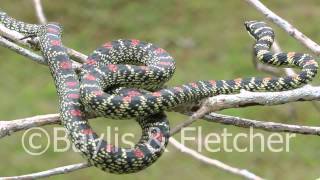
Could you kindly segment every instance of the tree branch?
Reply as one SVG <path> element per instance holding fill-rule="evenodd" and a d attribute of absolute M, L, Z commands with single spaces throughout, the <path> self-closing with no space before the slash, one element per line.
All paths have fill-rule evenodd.
<path fill-rule="evenodd" d="M 264 179 L 252 173 L 245 169 L 239 169 L 228 165 L 223 163 L 224 162 L 218 161 L 219 160 L 209 158 L 189 148 L 180 143 L 176 140 L 174 138 L 170 138 L 169 141 L 174 147 L 180 150 L 180 152 L 182 152 L 202 162 L 216 167 L 224 171 L 243 177 L 247 179 L 254 180 L 260 180 Z"/>
<path fill-rule="evenodd" d="M 36 116 L 20 119 L 8 121 L 0 121 L 0 138 L 13 134 L 15 132 L 21 131 L 22 130 L 26 130 L 31 128 L 36 127 L 53 124 L 58 124 L 60 123 L 59 114 L 49 114 L 45 115 L 42 115 Z"/>
<path fill-rule="evenodd" d="M 36 179 L 40 178 L 49 177 L 55 175 L 70 173 L 71 172 L 92 166 L 87 163 L 79 163 L 77 164 L 69 165 L 56 168 L 45 171 L 29 174 L 25 175 L 8 177 L 0 177 L 3 180 L 25 180 Z"/>
<path fill-rule="evenodd" d="M 241 91 L 241 93 L 232 95 L 221 95 L 213 97 L 208 98 L 203 104 L 203 106 L 207 107 L 209 112 L 213 112 L 225 109 L 251 106 L 262 105 L 276 105 L 283 104 L 291 102 L 303 101 L 307 101 L 320 100 L 320 87 L 314 87 L 310 85 L 307 85 L 300 88 L 292 90 L 287 91 L 275 92 L 257 92 Z"/>
<path fill-rule="evenodd" d="M 0 36 L 0 46 L 2 46 L 11 50 L 15 52 L 32 60 L 40 64 L 47 65 L 47 63 L 45 59 L 41 56 L 37 54 L 14 43 L 10 41 L 9 41 L 3 37 Z"/>
<path fill-rule="evenodd" d="M 225 115 L 215 113 L 211 113 L 208 115 L 204 115 L 203 119 L 208 121 L 209 122 L 214 122 L 223 124 L 228 125 L 233 125 L 239 127 L 246 128 L 250 128 L 250 127 L 259 129 L 271 132 L 285 132 L 301 134 L 308 135 L 315 135 L 319 136 L 320 134 L 320 127 L 314 126 L 309 126 L 293 125 L 280 123 L 261 121 L 248 119 L 237 117 Z"/>
<path fill-rule="evenodd" d="M 3 37 L 0 36 L 0 46 L 7 48 L 17 53 L 30 59 L 35 62 L 43 65 L 47 65 L 47 61 L 44 59 L 42 55 L 39 55 L 31 51 L 16 44 L 8 40 Z M 80 63 L 73 61 L 72 60 L 72 64 L 73 68 L 78 69 L 82 66 Z"/>
<path fill-rule="evenodd" d="M 40 23 L 41 24 L 46 24 L 47 22 L 47 20 L 44 14 L 41 2 L 41 0 L 33 0 L 34 5 L 36 13 L 37 16 Z"/>
<path fill-rule="evenodd" d="M 8 29 L 1 24 L 0 25 L 0 34 L 1 36 L 6 38 L 11 41 L 16 43 L 22 45 L 29 47 L 35 47 L 38 43 L 36 39 L 31 39 L 33 40 L 28 39 L 24 39 L 24 35 L 15 31 Z M 75 50 L 65 46 L 66 49 L 68 54 L 72 59 L 72 60 L 76 61 L 80 63 L 84 63 L 86 61 L 87 57 L 87 56 Z"/>

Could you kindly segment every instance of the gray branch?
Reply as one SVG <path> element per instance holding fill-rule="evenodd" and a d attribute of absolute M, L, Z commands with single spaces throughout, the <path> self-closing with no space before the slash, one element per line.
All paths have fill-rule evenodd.
<path fill-rule="evenodd" d="M 320 127 L 312 126 L 293 125 L 280 123 L 261 121 L 248 119 L 237 117 L 225 115 L 215 113 L 211 113 L 209 114 L 204 116 L 203 119 L 209 122 L 214 122 L 223 124 L 228 125 L 233 125 L 239 127 L 246 128 L 250 128 L 250 127 L 267 131 L 272 132 L 286 132 L 299 134 L 310 135 L 315 135 L 319 136 L 320 134 Z"/>
<path fill-rule="evenodd" d="M 320 100 L 320 86 L 315 87 L 310 85 L 307 85 L 300 88 L 292 90 L 287 91 L 275 92 L 257 92 L 241 91 L 241 93 L 233 95 L 221 95 L 213 97 L 208 98 L 203 104 L 208 110 L 208 112 L 213 112 L 229 108 L 236 108 L 243 107 L 261 105 L 259 106 L 272 105 L 278 105 L 292 102 L 303 101 L 315 101 Z"/>
<path fill-rule="evenodd" d="M 18 176 L 4 177 L 0 177 L 3 180 L 26 180 L 43 178 L 55 175 L 70 173 L 71 172 L 85 168 L 87 168 L 91 166 L 87 163 L 79 163 L 77 164 L 69 165 L 56 168 L 45 171 L 35 173 L 24 175 Z"/>
<path fill-rule="evenodd" d="M 262 180 L 264 179 L 256 175 L 245 169 L 241 169 L 233 167 L 215 159 L 209 158 L 201 154 L 196 151 L 185 146 L 173 138 L 170 138 L 169 141 L 171 144 L 181 152 L 186 154 L 206 164 L 214 166 L 222 170 L 232 174 L 240 176 L 247 179 L 254 180 Z"/>
<path fill-rule="evenodd" d="M 45 24 L 47 23 L 47 19 L 44 14 L 41 2 L 41 0 L 33 0 L 34 5 L 36 13 L 38 19 L 41 24 Z"/>

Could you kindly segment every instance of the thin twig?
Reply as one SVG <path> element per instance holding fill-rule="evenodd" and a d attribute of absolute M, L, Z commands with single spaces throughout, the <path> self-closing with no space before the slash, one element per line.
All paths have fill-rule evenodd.
<path fill-rule="evenodd" d="M 47 23 L 47 19 L 44 14 L 41 2 L 41 0 L 33 0 L 36 12 L 38 19 L 41 24 L 45 24 Z M 75 50 L 68 47 L 65 47 L 69 56 L 73 57 L 73 58 L 78 60 L 78 62 L 83 63 L 86 61 L 87 57 L 87 56 Z"/>
<path fill-rule="evenodd" d="M 6 177 L 0 177 L 0 179 L 5 180 L 26 180 L 43 178 L 48 177 L 55 175 L 70 173 L 71 172 L 92 166 L 87 163 L 79 163 L 77 164 L 76 164 L 65 166 L 60 167 L 48 170 L 30 174 L 18 176 Z"/>
<path fill-rule="evenodd" d="M 8 40 L 3 37 L 0 36 L 0 46 L 7 48 L 13 51 L 34 61 L 37 63 L 44 65 L 47 65 L 47 61 L 44 59 L 42 55 L 39 55 L 31 51 L 16 44 Z M 72 64 L 73 68 L 78 69 L 81 67 L 81 64 L 77 62 L 73 61 L 72 60 Z"/>
<path fill-rule="evenodd" d="M 233 125 L 239 127 L 246 128 L 250 128 L 250 127 L 267 131 L 272 132 L 285 132 L 301 134 L 308 135 L 315 135 L 319 136 L 320 134 L 320 127 L 312 126 L 308 126 L 294 125 L 279 123 L 254 120 L 243 118 L 225 115 L 214 113 L 210 113 L 209 115 L 205 115 L 202 119 L 212 122 L 220 123 L 228 125 Z"/>
<path fill-rule="evenodd" d="M 42 115 L 36 116 L 20 119 L 9 121 L 0 121 L 0 138 L 10 135 L 15 132 L 29 129 L 33 127 L 37 127 L 52 124 L 56 124 L 60 123 L 59 116 L 59 114 L 45 114 L 47 115 Z"/>
<path fill-rule="evenodd" d="M 29 39 L 24 39 L 24 35 L 15 31 L 8 29 L 1 24 L 0 25 L 0 34 L 2 37 L 6 37 L 9 40 L 18 44 L 23 45 L 29 47 L 34 47 L 35 44 L 37 44 L 37 42 Z M 76 61 L 80 63 L 84 63 L 86 61 L 87 57 L 86 55 L 75 50 L 65 46 L 65 47 L 67 50 L 68 55 L 72 58 L 72 60 Z"/>
<path fill-rule="evenodd" d="M 32 60 L 40 64 L 47 65 L 47 61 L 41 56 L 33 52 L 14 43 L 9 41 L 6 39 L 0 36 L 0 46 L 2 46 L 11 50 L 15 52 Z"/>
<path fill-rule="evenodd" d="M 264 179 L 252 173 L 245 169 L 241 169 L 230 166 L 222 162 L 215 159 L 209 158 L 187 147 L 180 143 L 176 140 L 174 138 L 170 138 L 169 141 L 174 147 L 180 150 L 180 152 L 187 154 L 202 162 L 216 167 L 232 174 L 234 174 L 243 177 L 247 179 L 254 180 L 261 180 Z"/>
<path fill-rule="evenodd" d="M 276 14 L 269 9 L 263 4 L 258 0 L 246 0 L 247 2 L 248 3 L 266 16 L 266 18 L 270 20 L 276 24 L 281 28 L 285 30 L 286 32 L 297 40 L 302 44 L 315 53 L 315 54 L 320 55 L 320 46 L 315 42 L 309 38 L 297 29 L 291 24 L 287 21 Z"/>
<path fill-rule="evenodd" d="M 33 0 L 34 5 L 36 13 L 37 16 L 40 23 L 41 24 L 45 24 L 47 23 L 47 19 L 44 14 L 41 2 L 41 0 Z"/>
<path fill-rule="evenodd" d="M 211 112 L 215 112 L 221 110 L 231 108 L 235 108 L 251 106 L 261 105 L 265 106 L 285 104 L 285 103 L 301 101 L 309 101 L 320 100 L 320 86 L 314 87 L 310 85 L 307 85 L 300 88 L 287 91 L 275 92 L 257 92 L 241 91 L 241 93 L 232 95 L 221 95 L 209 98 L 202 104 L 207 107 Z"/>

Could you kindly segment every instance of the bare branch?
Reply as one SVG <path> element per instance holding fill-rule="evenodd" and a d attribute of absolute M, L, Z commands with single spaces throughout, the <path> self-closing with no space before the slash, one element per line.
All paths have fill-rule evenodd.
<path fill-rule="evenodd" d="M 43 65 L 47 65 L 47 63 L 43 56 L 37 54 L 10 41 L 5 38 L 0 36 L 0 46 L 2 46 L 11 50 L 36 62 Z M 21 34 L 7 29 L 0 24 L 0 33 L 11 40 L 20 44 L 30 46 L 28 42 L 24 40 L 19 40 L 24 36 Z M 71 53 L 73 57 L 77 57 L 76 59 L 82 63 L 83 63 L 82 60 L 86 60 L 87 56 L 69 48 L 67 48 L 67 49 L 70 55 Z M 82 65 L 78 62 L 72 61 L 72 64 L 74 68 L 79 69 Z"/>
<path fill-rule="evenodd" d="M 215 112 L 221 110 L 229 108 L 234 108 L 251 106 L 256 105 L 276 105 L 283 104 L 291 102 L 303 101 L 307 101 L 320 100 L 320 87 L 314 87 L 310 85 L 307 85 L 300 88 L 292 90 L 287 91 L 275 92 L 257 92 L 241 91 L 241 93 L 232 95 L 221 95 L 209 98 L 203 103 L 203 106 L 206 106 L 211 112 Z"/>
<path fill-rule="evenodd" d="M 0 138 L 10 135 L 15 132 L 29 129 L 33 127 L 37 127 L 52 124 L 56 124 L 60 123 L 59 116 L 59 114 L 48 114 L 46 115 L 42 115 L 36 116 L 20 119 L 9 121 L 0 121 Z"/>
<path fill-rule="evenodd" d="M 36 44 L 38 43 L 35 41 L 24 39 L 24 35 L 22 34 L 8 29 L 1 24 L 0 25 L 0 35 L 7 38 L 7 39 L 11 41 L 28 47 L 33 46 Z M 68 55 L 74 60 L 80 63 L 84 63 L 86 61 L 87 57 L 86 55 L 79 52 L 75 50 L 65 46 L 65 47 L 67 50 Z"/>
<path fill-rule="evenodd" d="M 29 174 L 25 175 L 8 177 L 0 177 L 0 179 L 7 180 L 25 180 L 36 179 L 40 178 L 49 177 L 55 175 L 70 173 L 71 172 L 85 168 L 87 168 L 91 166 L 87 163 L 79 163 L 77 164 L 76 164 L 60 167 L 52 169 L 45 171 Z"/>
<path fill-rule="evenodd" d="M 6 27 L 1 24 L 0 25 L 0 35 L 4 37 L 5 37 L 13 42 L 18 43 L 18 44 L 30 47 L 30 43 L 28 43 L 27 39 L 22 39 L 24 38 L 24 34 L 23 36 L 22 34 L 15 31 L 10 30 L 6 28 Z"/>
<path fill-rule="evenodd" d="M 205 115 L 202 119 L 212 122 L 220 123 L 228 125 L 233 125 L 239 127 L 246 128 L 250 128 L 250 127 L 259 129 L 271 132 L 287 132 L 300 134 L 309 135 L 320 135 L 320 127 L 312 126 L 308 126 L 292 125 L 280 123 L 261 121 L 254 120 L 237 117 L 225 115 L 214 113 L 210 113 L 209 115 Z"/>
<path fill-rule="evenodd" d="M 47 22 L 47 20 L 44 14 L 41 2 L 41 0 L 33 0 L 33 1 L 35 8 L 36 14 L 40 23 L 42 24 L 46 24 Z"/>
<path fill-rule="evenodd" d="M 69 56 L 74 58 L 75 59 L 80 63 L 82 63 L 86 62 L 86 60 L 88 56 L 71 48 L 65 46 L 66 49 Z"/>
<path fill-rule="evenodd" d="M 6 39 L 0 36 L 0 46 L 2 46 L 11 50 L 15 52 L 32 60 L 38 63 L 45 65 L 47 65 L 47 63 L 45 59 L 41 56 L 29 50 L 17 45 L 17 44 L 14 43 L 9 41 Z"/>
<path fill-rule="evenodd" d="M 266 16 L 266 18 L 270 20 L 286 31 L 289 35 L 293 37 L 316 54 L 319 55 L 320 55 L 320 46 L 315 42 L 309 38 L 297 29 L 287 21 L 276 14 L 269 9 L 263 4 L 258 0 L 246 0 L 247 2 L 248 3 Z"/>
<path fill-rule="evenodd" d="M 31 51 L 16 44 L 0 36 L 0 46 L 7 48 L 17 53 L 30 59 L 35 62 L 43 65 L 47 65 L 47 61 L 43 58 L 43 56 L 37 54 Z M 81 67 L 81 64 L 77 62 L 73 61 L 72 60 L 72 64 L 73 68 L 78 69 Z"/>
<path fill-rule="evenodd" d="M 252 180 L 261 180 L 264 179 L 252 173 L 245 169 L 239 169 L 228 165 L 223 163 L 224 162 L 218 161 L 219 160 L 209 158 L 189 148 L 180 143 L 176 140 L 174 138 L 170 138 L 169 141 L 174 147 L 178 149 L 182 152 L 193 157 L 198 160 L 209 165 L 215 166 L 216 167 L 220 169 L 230 173 L 233 174 L 244 177 L 244 178 Z"/>

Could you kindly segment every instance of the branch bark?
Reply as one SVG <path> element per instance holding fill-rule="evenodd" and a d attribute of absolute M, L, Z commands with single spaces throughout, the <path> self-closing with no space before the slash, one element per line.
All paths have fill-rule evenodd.
<path fill-rule="evenodd" d="M 229 173 L 237 175 L 243 177 L 247 179 L 254 180 L 262 180 L 264 179 L 256 175 L 245 169 L 241 169 L 233 167 L 223 163 L 224 162 L 218 161 L 219 160 L 209 158 L 189 148 L 180 143 L 176 140 L 174 138 L 170 138 L 169 141 L 171 144 L 181 152 L 186 154 L 206 164 L 211 165 L 224 171 Z"/>
<path fill-rule="evenodd" d="M 209 98 L 203 103 L 203 106 L 207 107 L 209 112 L 213 112 L 229 108 L 235 108 L 262 105 L 278 105 L 287 103 L 291 102 L 304 101 L 311 101 L 320 100 L 320 86 L 314 87 L 310 85 L 307 85 L 300 88 L 292 90 L 287 91 L 275 92 L 257 92 L 241 91 L 241 93 L 232 95 L 221 95 Z"/>
<path fill-rule="evenodd" d="M 44 14 L 41 2 L 41 0 L 33 0 L 34 5 L 37 17 L 40 23 L 41 24 L 45 24 L 47 23 L 47 19 Z"/>
<path fill-rule="evenodd" d="M 90 167 L 91 166 L 87 163 L 79 163 L 77 164 L 69 165 L 56 168 L 45 171 L 35 173 L 24 175 L 18 176 L 4 177 L 0 177 L 3 180 L 26 180 L 43 178 L 52 176 L 56 175 L 69 173 L 81 169 Z"/>

